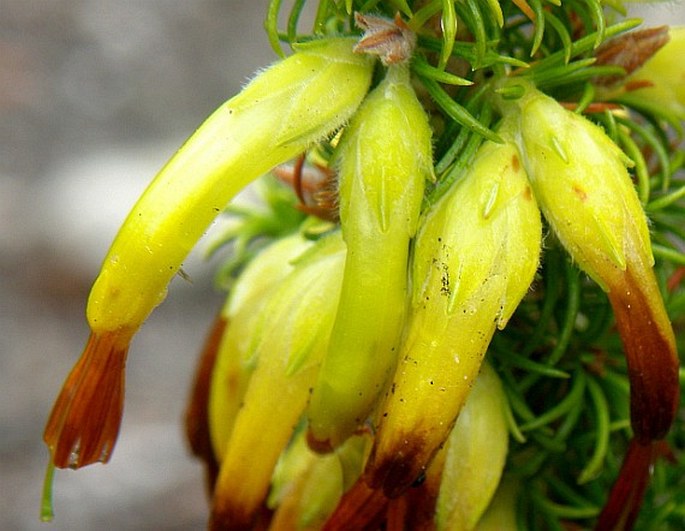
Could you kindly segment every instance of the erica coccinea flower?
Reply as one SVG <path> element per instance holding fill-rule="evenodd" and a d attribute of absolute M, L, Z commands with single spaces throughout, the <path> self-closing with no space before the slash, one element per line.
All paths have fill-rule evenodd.
<path fill-rule="evenodd" d="M 653 261 L 647 219 L 626 167 L 631 162 L 601 128 L 579 115 L 564 108 L 551 98 L 528 86 L 525 95 L 518 100 L 510 115 L 535 195 L 546 218 L 563 245 L 578 265 L 605 289 L 615 313 L 616 322 L 625 350 L 631 387 L 630 396 L 631 423 L 635 439 L 627 458 L 627 464 L 615 487 L 623 493 L 612 497 L 602 516 L 602 526 L 613 527 L 619 521 L 632 522 L 636 516 L 653 456 L 652 443 L 665 437 L 674 421 L 679 401 L 678 358 L 674 334 L 652 269 Z M 630 481 L 634 487 L 625 487 Z"/>
<path fill-rule="evenodd" d="M 274 166 L 295 156 L 314 142 L 329 135 L 345 122 L 360 103 L 369 86 L 372 63 L 366 57 L 352 53 L 353 40 L 341 38 L 315 41 L 302 46 L 295 54 L 261 73 L 238 95 L 223 105 L 205 122 L 164 167 L 135 205 L 121 228 L 106 257 L 89 297 L 87 315 L 92 333 L 82 357 L 67 379 L 46 426 L 44 437 L 56 466 L 77 468 L 95 462 L 108 460 L 117 437 L 121 415 L 125 358 L 131 338 L 149 314 L 165 297 L 167 284 L 178 271 L 183 260 L 211 222 L 234 195 L 248 183 Z"/>

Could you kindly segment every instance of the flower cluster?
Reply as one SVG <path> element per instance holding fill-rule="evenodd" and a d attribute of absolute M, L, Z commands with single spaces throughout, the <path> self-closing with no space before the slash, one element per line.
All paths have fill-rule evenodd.
<path fill-rule="evenodd" d="M 185 421 L 192 451 L 205 462 L 211 502 L 210 529 L 500 529 L 559 526 L 562 520 L 582 519 L 600 529 L 626 529 L 635 525 L 658 457 L 680 458 L 666 440 L 680 408 L 678 348 L 669 312 L 685 311 L 681 281 L 684 263 L 683 152 L 675 143 L 681 122 L 654 112 L 649 90 L 658 90 L 673 110 L 685 106 L 679 80 L 658 73 L 682 56 L 668 52 L 668 29 L 624 33 L 638 24 L 628 19 L 609 27 L 597 0 L 543 6 L 541 2 L 355 2 L 320 2 L 313 39 L 296 35 L 304 2 L 296 2 L 285 34 L 277 31 L 280 1 L 271 2 L 266 26 L 273 45 L 288 40 L 295 52 L 265 70 L 209 118 L 165 166 L 134 207 L 112 245 L 90 295 L 87 312 L 92 335 L 53 408 L 44 433 L 53 466 L 77 468 L 109 458 L 118 435 L 122 409 L 124 364 L 131 338 L 165 294 L 188 252 L 237 191 L 270 170 L 292 187 L 292 195 L 271 193 L 272 220 L 256 222 L 250 210 L 222 241 L 238 240 L 240 251 L 222 275 L 232 277 L 227 301 L 203 349 Z M 664 303 L 664 277 L 677 302 Z M 617 434 L 609 452 L 610 414 Z M 583 419 L 584 396 L 595 412 Z M 575 491 L 575 483 L 592 486 L 588 494 Z M 662 523 L 680 513 L 661 510 Z M 619 53 L 630 44 L 643 54 Z M 646 210 L 658 232 L 652 238 Z M 608 396 L 617 397 L 615 411 L 609 409 Z M 672 43 L 683 47 L 676 29 Z"/>

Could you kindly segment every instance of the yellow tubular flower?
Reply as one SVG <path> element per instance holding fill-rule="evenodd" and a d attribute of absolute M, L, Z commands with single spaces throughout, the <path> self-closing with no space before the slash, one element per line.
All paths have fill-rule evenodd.
<path fill-rule="evenodd" d="M 348 248 L 342 292 L 328 353 L 325 358 L 308 409 L 310 446 L 318 451 L 329 451 L 340 444 L 364 423 L 394 366 L 405 311 L 407 291 L 407 269 L 409 242 L 417 227 L 425 181 L 432 176 L 431 132 L 426 115 L 410 84 L 408 67 L 403 64 L 391 66 L 384 80 L 367 98 L 344 133 L 335 156 L 340 178 L 339 191 L 340 216 L 343 235 Z"/>
<path fill-rule="evenodd" d="M 341 285 L 345 255 L 345 246 L 338 232 L 322 239 L 295 261 L 293 271 L 281 283 L 265 307 L 255 330 L 254 357 L 258 362 L 251 377 L 222 460 L 213 498 L 210 529 L 249 529 L 253 519 L 266 497 L 274 468 L 280 455 L 290 439 L 305 408 L 330 336 Z"/>
<path fill-rule="evenodd" d="M 636 516 L 648 479 L 655 441 L 665 437 L 675 417 L 679 401 L 678 358 L 674 334 L 652 269 L 653 261 L 646 217 L 626 168 L 627 158 L 603 131 L 583 117 L 566 110 L 554 100 L 528 86 L 525 96 L 508 108 L 511 120 L 519 123 L 518 137 L 535 195 L 546 218 L 564 246 L 580 267 L 605 289 L 612 305 L 626 355 L 630 384 L 631 424 L 635 435 L 618 480 L 600 519 L 602 529 L 612 529 L 620 522 L 632 522 Z"/>
<path fill-rule="evenodd" d="M 228 324 L 228 328 L 220 342 L 215 367 L 212 373 L 209 396 L 208 413 L 211 441 L 216 459 L 220 463 L 223 459 L 233 426 L 255 365 L 258 360 L 247 358 L 256 326 L 262 311 L 278 285 L 293 269 L 292 261 L 313 244 L 299 233 L 275 242 L 254 258 L 241 274 L 232 288 L 228 299 L 222 311 L 222 316 Z"/>
<path fill-rule="evenodd" d="M 262 72 L 239 94 L 220 107 L 194 134 L 163 168 L 132 209 L 111 247 L 89 297 L 87 315 L 92 332 L 82 356 L 68 377 L 48 421 L 44 436 L 55 466 L 78 468 L 97 461 L 107 462 L 118 434 L 123 396 L 123 367 L 130 340 L 150 312 L 164 299 L 168 283 L 179 270 L 181 263 L 211 222 L 239 190 L 262 173 L 304 151 L 309 145 L 329 135 L 347 121 L 368 91 L 373 63 L 367 56 L 353 54 L 354 39 L 338 38 L 315 41 L 299 46 L 295 54 Z"/>
<path fill-rule="evenodd" d="M 486 142 L 480 149 L 470 169 L 426 215 L 418 234 L 413 257 L 413 285 L 412 306 L 392 386 L 378 410 L 379 424 L 373 449 L 364 476 L 371 487 L 382 488 L 389 497 L 401 495 L 425 470 L 436 452 L 446 439 L 472 386 L 496 326 L 502 329 L 529 287 L 537 267 L 541 241 L 540 215 L 521 164 L 517 147 L 513 143 L 497 144 Z"/>
<path fill-rule="evenodd" d="M 673 421 L 678 402 L 678 360 L 673 332 L 652 269 L 653 261 L 647 220 L 626 167 L 628 160 L 623 153 L 600 128 L 581 116 L 565 109 L 554 100 L 529 86 L 526 96 L 519 101 L 511 119 L 519 122 L 519 138 L 527 171 L 541 210 L 564 246 L 579 266 L 607 291 L 625 347 L 631 384 L 631 408 L 632 426 L 637 437 L 644 442 L 664 437 Z"/>
<path fill-rule="evenodd" d="M 469 530 L 473 529 L 493 497 L 500 481 L 508 450 L 508 429 L 506 419 L 506 398 L 500 381 L 493 369 L 486 363 L 482 368 L 456 422 L 443 446 L 437 451 L 419 482 L 401 496 L 390 500 L 379 490 L 370 490 L 362 478 L 349 488 L 324 526 L 325 530 L 350 529 L 375 529 L 384 516 L 390 529 L 394 511 L 403 511 L 400 507 L 411 508 L 402 518 L 404 529 Z M 350 438 L 335 455 L 347 452 L 350 444 L 356 438 Z M 292 524 L 289 529 L 297 528 Z"/>

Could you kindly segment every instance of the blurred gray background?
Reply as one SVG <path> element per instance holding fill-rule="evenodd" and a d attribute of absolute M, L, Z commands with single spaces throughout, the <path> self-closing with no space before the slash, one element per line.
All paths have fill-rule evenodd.
<path fill-rule="evenodd" d="M 38 515 L 43 474 L 48 455 L 41 439 L 44 422 L 64 378 L 81 351 L 88 333 L 84 315 L 86 296 L 110 241 L 134 200 L 168 157 L 214 108 L 235 92 L 255 70 L 275 59 L 261 27 L 266 0 L 0 0 L 0 530 L 85 530 L 204 529 L 207 511 L 200 466 L 189 457 L 183 438 L 181 420 L 199 346 L 223 297 L 212 288 L 212 265 L 195 254 L 184 267 L 194 282 L 174 281 L 167 301 L 156 311 L 134 341 L 128 363 L 125 413 L 119 442 L 110 464 L 55 475 L 55 522 L 41 525 Z M 684 4 L 673 3 L 643 8 L 653 19 L 684 22 Z"/>
<path fill-rule="evenodd" d="M 266 40 L 262 22 L 267 0 L 0 0 L 0 530 L 203 529 L 207 513 L 201 466 L 187 455 L 181 421 L 198 349 L 223 297 L 212 287 L 212 266 L 196 254 L 185 266 L 193 283 L 175 279 L 167 301 L 155 312 L 133 342 L 129 357 L 125 411 L 119 442 L 110 464 L 57 473 L 54 486 L 56 519 L 50 525 L 38 522 L 41 485 L 48 454 L 41 440 L 44 422 L 64 378 L 82 350 L 88 332 L 84 316 L 86 296 L 109 244 L 132 203 L 167 158 L 213 109 L 237 91 L 256 69 L 276 59 Z"/>

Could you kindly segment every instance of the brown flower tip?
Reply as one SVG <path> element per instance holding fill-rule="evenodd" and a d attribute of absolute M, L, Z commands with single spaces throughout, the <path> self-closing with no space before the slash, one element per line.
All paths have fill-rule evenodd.
<path fill-rule="evenodd" d="M 602 76 L 596 80 L 599 85 L 611 86 L 640 68 L 661 48 L 669 41 L 668 25 L 630 32 L 606 42 L 597 51 L 597 65 L 613 65 L 622 67 L 625 71 L 625 76 Z"/>
<path fill-rule="evenodd" d="M 621 530 L 626 531 L 632 529 L 639 512 L 651 473 L 651 468 L 655 455 L 655 443 L 642 444 L 635 437 L 631 442 L 617 479 L 613 486 L 608 499 L 597 521 L 595 529 L 601 531 Z"/>
<path fill-rule="evenodd" d="M 214 501 L 212 507 L 208 527 L 208 531 L 237 531 L 267 529 L 264 523 L 270 521 L 271 517 L 271 512 L 264 505 L 254 508 L 243 507 L 236 503 L 217 497 L 215 492 Z"/>
<path fill-rule="evenodd" d="M 355 13 L 355 23 L 366 32 L 353 50 L 357 53 L 365 53 L 379 56 L 385 66 L 406 62 L 412 57 L 416 42 L 416 35 L 402 19 L 398 13 L 392 21 L 378 16 Z"/>
<path fill-rule="evenodd" d="M 423 481 L 418 481 L 401 496 L 391 499 L 387 497 L 383 490 L 370 487 L 364 478 L 360 478 L 344 495 L 333 513 L 328 519 L 323 528 L 324 531 L 339 531 L 353 529 L 383 529 L 387 531 L 422 530 L 430 530 L 435 529 L 434 515 L 440 486 L 443 462 L 440 460 L 437 467 L 433 465 Z"/>
<path fill-rule="evenodd" d="M 235 511 L 217 512 L 215 507 L 210 517 L 208 528 L 209 531 L 243 531 L 247 530 L 256 531 L 263 531 L 275 529 L 272 525 L 273 511 L 263 504 L 254 511 L 246 512 Z"/>
<path fill-rule="evenodd" d="M 187 409 L 185 415 L 185 428 L 186 436 L 193 454 L 204 462 L 206 470 L 206 482 L 210 494 L 213 490 L 218 473 L 218 464 L 212 446 L 209 428 L 208 411 L 208 405 L 212 374 L 215 364 L 220 343 L 227 325 L 226 319 L 221 316 L 217 316 L 210 330 L 200 355 Z"/>
<path fill-rule="evenodd" d="M 630 384 L 631 422 L 636 438 L 643 444 L 665 437 L 675 417 L 679 402 L 679 362 L 674 335 L 651 271 L 646 271 L 640 279 L 629 266 L 623 276 L 622 288 L 611 288 L 609 296 L 626 354 Z"/>
<path fill-rule="evenodd" d="M 392 448 L 383 449 L 382 455 L 376 453 L 376 448 L 373 449 L 366 466 L 363 478 L 370 487 L 381 489 L 388 498 L 393 499 L 402 495 L 412 486 L 421 481 L 434 454 L 440 448 L 436 448 L 434 452 L 430 452 L 429 447 L 424 437 L 409 435 L 397 438 Z"/>
<path fill-rule="evenodd" d="M 123 406 L 125 361 L 132 332 L 120 331 L 99 333 L 92 332 L 82 355 L 68 376 L 54 405 L 44 432 L 44 440 L 49 447 L 54 465 L 59 468 L 78 468 L 97 462 L 107 462 L 115 445 L 119 430 Z"/>

